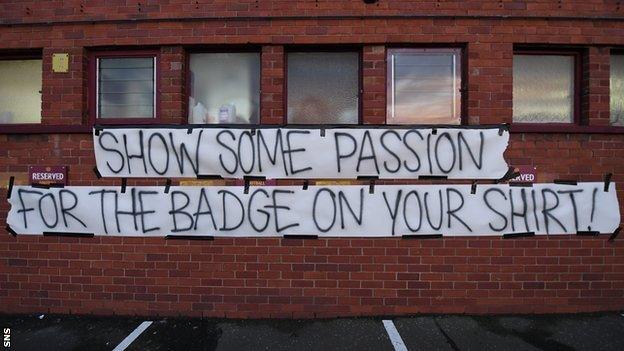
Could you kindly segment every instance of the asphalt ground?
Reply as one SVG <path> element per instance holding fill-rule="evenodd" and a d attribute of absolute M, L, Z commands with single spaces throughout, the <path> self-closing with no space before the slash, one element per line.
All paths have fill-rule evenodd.
<path fill-rule="evenodd" d="M 5 333 L 4 340 L 6 344 L 6 329 L 10 328 L 9 336 L 10 347 L 1 350 L 115 350 L 185 350 L 448 350 L 624 350 L 624 315 L 619 313 L 594 314 L 510 316 L 431 315 L 406 317 L 317 319 L 313 320 L 249 320 L 123 317 L 105 317 L 62 315 L 0 315 L 0 325 Z"/>

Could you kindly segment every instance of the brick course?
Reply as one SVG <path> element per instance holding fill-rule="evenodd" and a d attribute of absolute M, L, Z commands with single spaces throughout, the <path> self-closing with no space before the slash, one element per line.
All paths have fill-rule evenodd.
<path fill-rule="evenodd" d="M 466 94 L 464 110 L 468 124 L 511 123 L 512 113 L 512 61 L 514 47 L 526 46 L 575 49 L 582 53 L 582 124 L 605 128 L 609 119 L 609 52 L 624 47 L 624 9 L 617 1 L 382 1 L 370 6 L 360 1 L 183 1 L 87 1 L 17 1 L 0 3 L 0 54 L 35 49 L 43 54 L 42 124 L 53 127 L 54 133 L 0 133 L 0 183 L 15 175 L 19 183 L 25 182 L 29 164 L 68 164 L 70 185 L 100 185 L 121 184 L 117 179 L 97 179 L 92 172 L 94 161 L 88 104 L 89 54 L 99 49 L 157 49 L 160 53 L 160 116 L 163 123 L 186 123 L 186 48 L 256 45 L 261 53 L 261 123 L 284 124 L 284 52 L 295 45 L 351 45 L 362 49 L 362 123 L 384 124 L 386 112 L 386 48 L 450 46 L 463 48 Z M 621 238 L 609 243 L 605 237 L 557 236 L 506 240 L 496 237 L 445 238 L 440 240 L 410 241 L 389 238 L 300 240 L 269 238 L 218 238 L 211 242 L 166 241 L 161 238 L 96 237 L 92 239 L 10 236 L 0 231 L 0 312 L 30 312 L 181 315 L 235 317 L 318 317 L 423 313 L 541 313 L 616 310 L 624 309 L 624 245 Z M 512 133 L 506 159 L 510 165 L 536 165 L 539 183 L 565 178 L 599 182 L 610 171 L 619 188 L 620 211 L 624 210 L 624 135 L 620 133 L 595 133 L 578 127 L 571 133 Z M 70 73 L 51 72 L 51 53 L 70 53 Z M 9 203 L 0 202 L 0 223 L 3 227 Z M 164 184 L 163 180 L 130 180 L 129 184 Z M 77 133 L 65 133 L 66 126 L 85 127 Z M 3 187 L 0 198 L 7 198 Z"/>

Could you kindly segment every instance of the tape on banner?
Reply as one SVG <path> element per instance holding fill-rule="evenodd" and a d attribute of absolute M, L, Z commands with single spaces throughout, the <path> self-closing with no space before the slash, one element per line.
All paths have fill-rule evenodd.
<path fill-rule="evenodd" d="M 557 179 L 556 178 L 553 182 L 556 184 L 569 185 L 578 185 L 577 181 L 573 180 Z"/>
<path fill-rule="evenodd" d="M 508 131 L 509 129 L 509 125 L 508 123 L 504 123 L 500 125 L 498 131 L 498 135 L 501 136 L 503 135 L 504 131 Z"/>
<path fill-rule="evenodd" d="M 8 225 L 6 225 L 5 229 L 6 229 L 8 233 L 15 237 L 17 236 L 17 233 Z"/>
<path fill-rule="evenodd" d="M 14 176 L 10 176 L 7 191 L 7 200 L 11 198 L 13 188 L 14 184 L 15 177 Z"/>
<path fill-rule="evenodd" d="M 402 239 L 430 239 L 443 238 L 443 235 L 441 234 L 425 234 L 421 235 L 415 234 L 405 234 L 407 235 L 402 235 Z"/>
<path fill-rule="evenodd" d="M 165 238 L 167 240 L 205 240 L 212 241 L 214 240 L 214 236 L 202 235 L 166 235 Z"/>
<path fill-rule="evenodd" d="M 577 231 L 576 235 L 581 236 L 596 236 L 600 234 L 598 231 Z"/>
<path fill-rule="evenodd" d="M 285 239 L 318 239 L 318 235 L 314 235 L 296 234 L 287 234 L 283 235 L 284 240 Z"/>
<path fill-rule="evenodd" d="M 621 227 L 618 227 L 611 235 L 608 240 L 609 241 L 614 241 L 617 237 L 619 234 L 621 230 Z"/>
<path fill-rule="evenodd" d="M 503 234 L 503 239 L 507 239 L 525 237 L 531 237 L 535 236 L 535 232 L 523 232 L 521 233 L 513 233 Z"/>
<path fill-rule="evenodd" d="M 444 180 L 448 179 L 448 177 L 444 175 L 421 175 L 423 176 L 418 176 L 418 180 Z"/>
<path fill-rule="evenodd" d="M 69 232 L 43 232 L 43 236 L 49 236 L 70 237 L 85 237 L 92 238 L 94 237 L 94 233 L 89 233 Z"/>
<path fill-rule="evenodd" d="M 196 177 L 196 179 L 208 180 L 209 179 L 224 179 L 219 175 L 207 175 L 197 174 Z"/>
<path fill-rule="evenodd" d="M 96 165 L 93 169 L 93 171 L 98 179 L 101 179 L 102 178 L 101 174 L 98 169 Z"/>
<path fill-rule="evenodd" d="M 609 173 L 605 175 L 604 180 L 604 192 L 608 192 L 612 176 L 612 173 Z"/>

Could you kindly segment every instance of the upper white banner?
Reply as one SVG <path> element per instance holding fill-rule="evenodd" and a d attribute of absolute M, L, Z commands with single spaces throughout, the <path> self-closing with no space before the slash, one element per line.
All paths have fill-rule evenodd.
<path fill-rule="evenodd" d="M 424 176 L 445 176 L 450 179 L 499 179 L 507 173 L 508 166 L 503 157 L 509 141 L 509 132 L 504 128 L 483 126 L 471 128 L 453 127 L 421 128 L 341 128 L 321 129 L 262 127 L 257 129 L 200 127 L 194 128 L 107 128 L 94 130 L 94 147 L 98 170 L 103 177 L 179 177 L 220 176 L 224 178 L 240 178 L 254 176 L 278 179 L 283 178 L 309 179 L 322 178 L 345 178 L 352 179 L 363 176 L 398 179 L 412 179 Z"/>

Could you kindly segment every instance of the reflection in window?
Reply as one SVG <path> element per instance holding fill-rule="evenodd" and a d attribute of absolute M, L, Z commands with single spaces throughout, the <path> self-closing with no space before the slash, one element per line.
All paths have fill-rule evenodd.
<path fill-rule="evenodd" d="M 287 55 L 287 109 L 288 123 L 297 124 L 357 124 L 359 109 L 359 54 L 355 52 L 294 52 Z"/>
<path fill-rule="evenodd" d="M 575 92 L 574 79 L 575 58 L 570 55 L 528 55 L 516 54 L 513 58 L 513 122 L 520 123 L 571 123 L 574 119 L 574 96 Z"/>
<path fill-rule="evenodd" d="M 124 58 L 116 57 L 114 58 L 98 58 L 97 87 L 97 118 L 155 118 L 155 57 L 133 57 Z"/>
<path fill-rule="evenodd" d="M 0 60 L 0 124 L 37 123 L 41 123 L 41 100 L 42 78 L 42 59 L 25 59 L 23 60 Z"/>
<path fill-rule="evenodd" d="M 438 49 L 391 49 L 388 53 L 389 76 L 387 98 L 388 115 L 387 122 L 391 124 L 460 124 L 461 98 L 460 50 Z"/>
<path fill-rule="evenodd" d="M 190 55 L 190 69 L 191 89 L 189 99 L 189 123 L 198 124 L 208 123 L 213 124 L 217 123 L 228 124 L 241 123 L 246 124 L 250 123 L 255 124 L 259 122 L 260 76 L 260 55 L 256 53 L 202 53 Z"/>
<path fill-rule="evenodd" d="M 612 55 L 611 58 L 610 89 L 610 119 L 611 125 L 624 126 L 624 55 Z"/>

